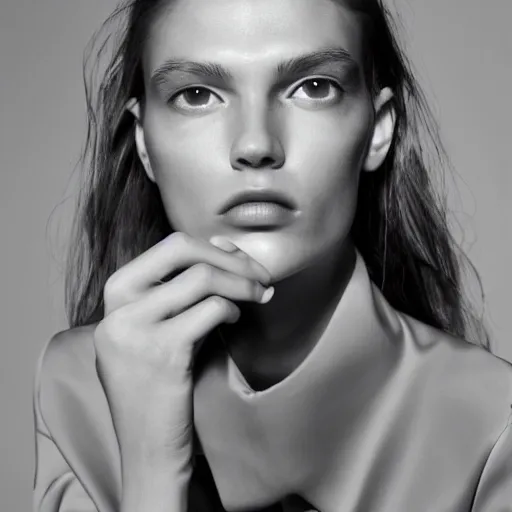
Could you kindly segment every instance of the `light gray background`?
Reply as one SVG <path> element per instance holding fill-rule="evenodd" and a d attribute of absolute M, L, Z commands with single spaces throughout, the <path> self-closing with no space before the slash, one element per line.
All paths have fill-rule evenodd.
<path fill-rule="evenodd" d="M 81 65 L 83 49 L 93 31 L 115 5 L 113 0 L 3 0 L 0 6 L 0 177 L 0 222 L 1 236 L 0 269 L 1 296 L 0 321 L 3 337 L 0 347 L 1 404 L 0 435 L 0 511 L 30 511 L 34 460 L 32 405 L 32 382 L 36 359 L 43 345 L 53 333 L 66 327 L 63 305 L 63 254 L 73 206 L 74 181 L 70 177 L 83 143 L 85 123 Z M 459 175 L 456 182 L 460 192 L 451 191 L 453 209 L 465 213 L 458 217 L 465 229 L 465 246 L 481 274 L 486 294 L 487 313 L 498 355 L 512 361 L 509 290 L 512 284 L 508 267 L 512 246 L 510 231 L 512 219 L 510 166 L 512 105 L 512 69 L 511 0 L 393 0 L 401 11 L 410 53 L 441 125 L 445 142 Z"/>

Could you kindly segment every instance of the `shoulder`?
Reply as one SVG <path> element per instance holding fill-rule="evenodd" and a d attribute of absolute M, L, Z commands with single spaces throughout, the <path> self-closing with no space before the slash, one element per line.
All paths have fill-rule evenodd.
<path fill-rule="evenodd" d="M 49 339 L 44 346 L 39 357 L 38 370 L 41 377 L 48 377 L 57 376 L 61 378 L 65 375 L 75 375 L 75 371 L 90 371 L 91 364 L 95 364 L 95 355 L 93 337 L 97 324 L 93 324 L 85 326 L 78 327 L 58 332 Z"/>
<path fill-rule="evenodd" d="M 96 356 L 94 346 L 94 330 L 98 324 L 92 324 L 62 331 L 55 334 L 46 342 L 41 351 L 37 363 L 35 379 L 36 390 L 39 394 L 51 388 L 58 387 L 62 389 L 71 387 L 78 384 L 83 387 L 93 383 L 97 380 L 96 365 Z"/>
<path fill-rule="evenodd" d="M 406 359 L 409 359 L 414 370 L 414 381 L 421 390 L 422 401 L 441 414 L 445 423 L 453 421 L 460 425 L 462 420 L 467 429 L 475 429 L 488 434 L 496 440 L 510 420 L 512 409 L 512 364 L 488 351 L 484 348 L 420 322 L 406 315 L 400 314 L 405 344 Z"/>
<path fill-rule="evenodd" d="M 392 344 L 398 352 L 400 361 L 399 366 L 410 382 L 418 386 L 424 394 L 432 393 L 440 403 L 443 398 L 463 401 L 471 408 L 495 415 L 504 421 L 509 418 L 512 402 L 512 363 L 494 354 L 483 347 L 470 342 L 427 324 L 394 308 L 374 285 L 374 300 L 378 310 L 380 322 Z"/>
<path fill-rule="evenodd" d="M 57 441 L 60 436 L 68 435 L 70 420 L 84 428 L 94 419 L 106 427 L 110 421 L 110 414 L 106 397 L 96 372 L 96 357 L 93 338 L 96 324 L 71 329 L 57 333 L 45 344 L 39 357 L 36 371 L 34 397 L 35 411 L 39 422 Z"/>
<path fill-rule="evenodd" d="M 483 385 L 490 386 L 489 391 L 496 391 L 508 401 L 512 401 L 512 363 L 494 354 L 483 347 L 460 338 L 418 321 L 404 314 L 400 314 L 404 335 L 409 338 L 409 350 L 416 354 L 417 359 L 429 369 L 443 375 L 448 381 L 457 382 L 465 381 L 470 390 L 472 383 L 479 386 Z"/>
<path fill-rule="evenodd" d="M 83 387 L 93 384 L 97 381 L 96 364 L 96 356 L 94 346 L 94 331 L 97 324 L 89 325 L 70 329 L 56 333 L 44 344 L 38 359 L 35 377 L 35 385 L 38 400 L 42 399 L 41 393 L 56 387 L 63 389 L 79 385 Z"/>

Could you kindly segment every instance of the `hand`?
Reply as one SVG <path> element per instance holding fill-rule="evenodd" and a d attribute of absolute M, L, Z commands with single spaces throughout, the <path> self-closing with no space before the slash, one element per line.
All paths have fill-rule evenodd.
<path fill-rule="evenodd" d="M 192 371 L 194 357 L 204 339 L 212 329 L 224 322 L 235 323 L 241 312 L 233 301 L 269 302 L 274 288 L 266 288 L 271 278 L 267 270 L 253 259 L 226 240 L 228 252 L 213 245 L 177 231 L 114 273 L 104 287 L 105 316 L 94 332 L 98 374 L 108 400 L 120 449 L 124 482 L 134 473 L 141 477 L 141 468 L 169 468 L 178 471 L 189 465 L 192 454 Z M 161 281 L 170 275 L 171 279 L 166 282 Z"/>

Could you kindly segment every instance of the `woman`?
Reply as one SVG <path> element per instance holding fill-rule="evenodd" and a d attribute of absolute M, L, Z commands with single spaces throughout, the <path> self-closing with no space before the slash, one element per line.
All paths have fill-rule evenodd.
<path fill-rule="evenodd" d="M 442 154 L 423 99 L 393 36 L 387 12 L 378 0 L 135 0 L 117 12 L 126 22 L 100 88 L 96 110 L 90 94 L 90 165 L 69 266 L 70 330 L 57 334 L 47 344 L 38 364 L 35 394 L 37 464 L 34 486 L 34 508 L 42 512 L 237 511 L 492 512 L 512 510 L 512 367 L 490 353 L 485 332 L 466 304 L 460 283 L 461 261 L 447 227 L 444 205 L 432 189 L 425 148 L 431 143 Z"/>

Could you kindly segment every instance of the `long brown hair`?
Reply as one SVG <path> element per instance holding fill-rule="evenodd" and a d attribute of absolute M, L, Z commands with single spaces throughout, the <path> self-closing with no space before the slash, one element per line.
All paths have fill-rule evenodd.
<path fill-rule="evenodd" d="M 393 90 L 397 121 L 392 147 L 379 172 L 361 174 L 357 209 L 351 235 L 367 266 L 371 278 L 395 308 L 423 322 L 490 349 L 489 337 L 482 321 L 475 313 L 464 291 L 461 269 L 470 268 L 481 286 L 478 274 L 450 233 L 444 196 L 433 185 L 434 175 L 449 168 L 449 163 L 438 134 L 438 129 L 408 61 L 398 42 L 393 17 L 380 0 L 337 0 L 357 13 L 363 23 L 366 61 L 365 70 L 368 84 L 374 92 L 387 85 Z M 143 98 L 142 55 L 145 40 L 154 18 L 170 0 L 131 0 L 119 6 L 92 40 L 84 68 L 88 117 L 88 131 L 82 163 L 84 172 L 68 256 L 66 278 L 66 305 L 70 326 L 79 326 L 101 320 L 103 313 L 103 289 L 108 277 L 120 267 L 172 232 L 156 185 L 148 179 L 137 156 L 134 140 L 134 120 L 124 107 L 131 97 Z M 96 80 L 103 57 L 111 55 L 98 86 Z M 102 40 L 102 35 L 114 23 L 118 29 Z"/>

